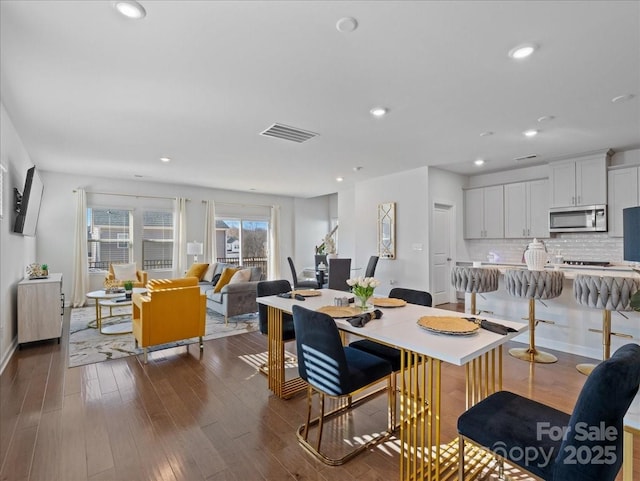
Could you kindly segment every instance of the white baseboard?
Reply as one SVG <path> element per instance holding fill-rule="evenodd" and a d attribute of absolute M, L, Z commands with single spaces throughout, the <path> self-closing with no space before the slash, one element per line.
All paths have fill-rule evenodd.
<path fill-rule="evenodd" d="M 17 337 L 14 337 L 10 346 L 7 352 L 2 360 L 1 359 L 0 366 L 0 375 L 2 374 L 5 368 L 16 350 L 18 346 Z"/>

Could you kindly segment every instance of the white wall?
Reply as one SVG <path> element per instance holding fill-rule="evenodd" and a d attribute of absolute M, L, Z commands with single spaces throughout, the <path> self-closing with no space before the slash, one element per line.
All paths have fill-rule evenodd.
<path fill-rule="evenodd" d="M 611 157 L 610 166 L 614 167 L 625 165 L 640 165 L 640 149 L 636 149 L 627 151 L 614 153 Z"/>
<path fill-rule="evenodd" d="M 13 192 L 15 187 L 22 192 L 27 171 L 33 164 L 3 105 L 0 102 L 0 161 L 7 170 L 4 174 L 4 183 L 2 191 L 4 216 L 0 220 L 0 373 L 16 346 L 17 338 L 17 283 L 23 279 L 26 265 L 36 261 L 36 238 L 23 236 L 12 232 L 15 218 Z"/>
<path fill-rule="evenodd" d="M 295 236 L 295 250 L 292 252 L 284 252 L 284 261 L 290 255 L 293 259 L 299 274 L 304 267 L 313 267 L 315 260 L 315 246 L 320 245 L 323 239 L 330 231 L 331 208 L 332 199 L 338 196 L 334 194 L 329 196 L 323 196 L 307 199 L 295 198 L 294 208 L 295 214 L 292 229 Z M 289 268 L 283 277 L 290 279 Z"/>
<path fill-rule="evenodd" d="M 73 227 L 75 222 L 75 189 L 81 187 L 88 192 L 111 192 L 115 193 L 173 197 L 186 197 L 190 199 L 187 205 L 187 239 L 202 241 L 204 233 L 204 205 L 201 200 L 213 199 L 218 203 L 229 203 L 270 205 L 277 204 L 281 206 L 280 226 L 281 230 L 280 240 L 281 274 L 286 278 L 290 277 L 286 258 L 291 252 L 298 251 L 308 252 L 313 255 L 314 242 L 317 243 L 317 236 L 307 236 L 304 229 L 300 229 L 300 236 L 294 228 L 295 224 L 297 200 L 289 197 L 254 194 L 186 186 L 136 181 L 118 180 L 48 172 L 41 172 L 45 188 L 38 228 L 38 237 L 37 246 L 38 258 L 46 260 L 51 271 L 63 273 L 64 282 L 63 289 L 69 300 L 71 295 L 70 289 L 72 282 Z M 314 202 L 302 202 L 303 206 L 318 204 L 315 209 L 305 211 L 309 224 L 328 222 L 328 199 L 324 198 Z M 91 280 L 91 289 L 97 289 L 102 286 L 103 274 L 94 274 Z M 314 219 L 313 215 L 319 215 L 320 219 Z"/>
<path fill-rule="evenodd" d="M 469 177 L 466 187 L 470 188 L 518 182 L 548 178 L 550 174 L 550 168 L 548 164 L 521 168 L 508 171 L 474 175 Z"/>
<path fill-rule="evenodd" d="M 340 257 L 352 257 L 352 266 L 362 269 L 355 272 L 362 276 L 370 255 L 377 255 L 377 208 L 379 203 L 396 202 L 396 259 L 379 259 L 375 276 L 383 283 L 375 292 L 381 295 L 387 294 L 393 285 L 424 290 L 429 290 L 429 273 L 428 248 L 421 251 L 413 251 L 410 246 L 415 242 L 428 246 L 428 171 L 426 167 L 356 183 L 355 187 L 345 187 L 338 192 L 338 211 L 340 223 Z"/>
<path fill-rule="evenodd" d="M 454 222 L 453 236 L 454 242 L 452 248 L 451 256 L 452 260 L 449 266 L 454 267 L 457 259 L 464 260 L 469 259 L 469 254 L 466 243 L 463 238 L 464 226 L 464 199 L 462 187 L 467 183 L 468 177 L 453 173 L 436 168 L 429 168 L 429 215 L 430 213 L 429 226 L 433 225 L 433 220 L 432 216 L 434 208 L 436 204 L 451 206 L 451 211 Z M 435 238 L 439 233 L 430 229 L 429 258 L 431 263 L 433 253 L 431 249 Z M 455 299 L 455 292 L 452 287 L 449 295 L 451 300 Z"/>

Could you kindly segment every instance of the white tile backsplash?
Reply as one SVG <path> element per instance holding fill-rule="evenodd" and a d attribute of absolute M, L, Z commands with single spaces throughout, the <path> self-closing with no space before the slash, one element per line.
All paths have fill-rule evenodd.
<path fill-rule="evenodd" d="M 623 238 L 613 238 L 603 233 L 567 233 L 565 234 L 557 234 L 552 238 L 543 240 L 547 247 L 548 252 L 554 254 L 559 253 L 567 260 L 623 262 Z M 518 263 L 523 262 L 523 253 L 531 239 L 479 239 L 477 240 L 467 240 L 466 245 L 471 261 L 487 261 L 489 255 L 493 253 L 497 256 L 496 262 Z"/>

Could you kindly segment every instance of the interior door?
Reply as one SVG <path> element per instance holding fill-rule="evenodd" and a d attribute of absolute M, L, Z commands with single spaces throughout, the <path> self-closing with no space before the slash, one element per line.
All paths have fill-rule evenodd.
<path fill-rule="evenodd" d="M 432 258 L 431 272 L 432 272 L 431 292 L 434 305 L 436 305 L 452 302 L 452 290 L 450 278 L 451 274 L 452 258 L 452 252 L 451 242 L 453 237 L 451 232 L 453 224 L 452 213 L 452 206 L 435 204 L 433 214 L 433 230 L 431 234 Z"/>

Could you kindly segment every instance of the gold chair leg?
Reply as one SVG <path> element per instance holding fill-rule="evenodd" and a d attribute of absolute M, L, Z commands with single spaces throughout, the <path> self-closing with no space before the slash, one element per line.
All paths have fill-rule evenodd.
<path fill-rule="evenodd" d="M 304 426 L 303 437 L 306 442 L 308 439 L 309 428 L 311 420 L 312 401 L 313 391 L 312 387 L 309 385 L 307 388 L 307 418 Z"/>
<path fill-rule="evenodd" d="M 325 395 L 321 392 L 319 393 L 320 409 L 319 423 L 318 430 L 317 449 L 318 453 L 320 451 L 320 447 L 323 430 L 324 417 L 325 411 Z"/>
<path fill-rule="evenodd" d="M 149 348 L 145 347 L 143 349 L 143 358 L 144 364 L 147 364 L 148 362 L 148 349 Z"/>
<path fill-rule="evenodd" d="M 201 351 L 202 351 L 204 346 L 203 343 L 203 337 L 201 336 L 199 336 L 199 346 Z"/>

